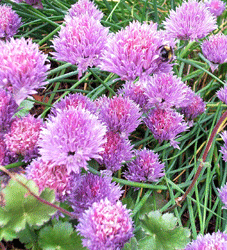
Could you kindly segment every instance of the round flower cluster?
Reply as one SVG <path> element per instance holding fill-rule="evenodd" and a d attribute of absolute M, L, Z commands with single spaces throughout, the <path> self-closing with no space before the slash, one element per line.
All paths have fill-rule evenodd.
<path fill-rule="evenodd" d="M 210 12 L 216 16 L 220 16 L 224 11 L 226 7 L 226 5 L 223 1 L 219 0 L 205 0 L 204 2 L 206 7 L 208 8 Z"/>
<path fill-rule="evenodd" d="M 226 163 L 227 161 L 227 131 L 224 131 L 221 135 L 222 139 L 224 142 L 224 146 L 222 146 L 220 151 L 223 155 L 223 159 Z"/>
<path fill-rule="evenodd" d="M 217 90 L 217 94 L 216 92 L 218 98 L 223 102 L 226 104 L 227 104 L 227 85 L 226 85 L 218 91 Z"/>

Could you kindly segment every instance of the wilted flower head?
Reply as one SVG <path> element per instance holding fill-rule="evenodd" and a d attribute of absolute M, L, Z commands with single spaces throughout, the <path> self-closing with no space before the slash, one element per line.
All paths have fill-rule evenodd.
<path fill-rule="evenodd" d="M 219 0 L 205 0 L 204 2 L 206 7 L 208 8 L 210 12 L 216 16 L 220 16 L 224 11 L 226 7 L 225 3 L 223 1 Z"/>
<path fill-rule="evenodd" d="M 133 223 L 130 217 L 130 211 L 119 200 L 115 203 L 110 202 L 107 198 L 105 199 L 94 203 L 89 209 L 85 211 L 79 219 L 79 223 L 77 227 L 77 230 L 82 237 L 83 246 L 88 248 L 90 250 L 105 250 L 109 249 L 113 250 L 122 249 L 124 245 L 133 235 Z"/>
<path fill-rule="evenodd" d="M 206 105 L 202 98 L 198 95 L 194 94 L 195 95 L 189 95 L 191 96 L 190 103 L 188 105 L 181 108 L 181 112 L 184 114 L 187 119 L 194 119 L 199 115 L 205 112 L 205 109 Z"/>
<path fill-rule="evenodd" d="M 140 115 L 141 117 L 140 109 L 138 105 L 128 98 L 125 98 L 121 96 L 115 96 L 112 98 L 108 98 L 104 96 L 104 97 L 97 99 L 97 105 L 98 105 L 100 109 L 99 114 L 100 119 L 107 125 L 109 131 L 111 131 L 121 133 L 122 137 L 126 137 L 136 129 L 140 123 Z"/>
<path fill-rule="evenodd" d="M 217 28 L 216 21 L 216 17 L 210 13 L 203 2 L 199 2 L 196 0 L 188 0 L 188 2 L 184 1 L 182 5 L 176 8 L 176 10 L 171 10 L 169 16 L 164 23 L 165 28 L 170 37 L 171 37 L 183 40 L 197 40 L 203 38 L 215 29 Z"/>
<path fill-rule="evenodd" d="M 100 61 L 100 57 L 102 52 L 105 48 L 107 39 L 108 32 L 108 28 L 103 27 L 100 22 L 87 14 L 85 15 L 78 16 L 68 19 L 65 25 L 61 29 L 59 33 L 59 37 L 55 37 L 53 41 L 55 51 L 53 54 L 57 60 L 65 61 L 78 66 L 79 78 L 85 70 L 89 67 L 97 66 Z"/>
<path fill-rule="evenodd" d="M 216 92 L 218 98 L 223 102 L 226 104 L 227 104 L 227 85 L 226 85 L 218 91 L 217 90 L 217 94 Z"/>
<path fill-rule="evenodd" d="M 106 135 L 107 142 L 104 145 L 104 152 L 101 153 L 102 158 L 97 160 L 100 164 L 104 164 L 107 169 L 112 171 L 113 172 L 118 171 L 123 163 L 130 160 L 132 157 L 132 145 L 131 145 L 129 140 L 125 138 L 122 138 L 120 134 L 109 131 Z"/>
<path fill-rule="evenodd" d="M 163 173 L 165 165 L 164 164 L 159 162 L 159 155 L 154 153 L 152 150 L 144 149 L 140 151 L 136 149 L 135 153 L 136 159 L 132 160 L 131 162 L 127 164 L 128 168 L 128 172 L 127 170 L 124 175 L 127 180 L 138 182 L 156 182 L 158 181 L 160 177 L 164 176 L 164 173 Z"/>
<path fill-rule="evenodd" d="M 108 200 L 114 203 L 119 200 L 122 194 L 121 187 L 117 184 L 111 182 L 111 177 L 109 176 L 107 171 L 103 171 L 102 176 L 98 176 L 91 173 L 86 174 L 81 176 L 77 175 L 73 180 L 70 197 L 70 201 L 73 209 L 76 216 L 80 215 L 91 206 L 94 202 L 98 202 L 102 199 L 108 198 Z"/>
<path fill-rule="evenodd" d="M 80 0 L 75 4 L 73 4 L 69 10 L 67 15 L 65 16 L 65 20 L 68 21 L 69 21 L 70 18 L 74 17 L 78 17 L 78 16 L 86 14 L 92 17 L 96 20 L 101 20 L 103 16 L 103 13 L 99 10 L 98 9 L 94 3 L 95 2 L 93 2 L 89 0 Z"/>
<path fill-rule="evenodd" d="M 43 123 L 41 119 L 37 118 L 35 118 L 31 115 L 27 115 L 27 116 L 21 118 L 17 117 L 15 119 L 12 123 L 11 126 L 9 133 L 5 134 L 5 142 L 7 146 L 7 150 L 8 149 L 12 152 L 18 155 L 21 155 L 25 157 L 25 161 L 29 161 L 32 158 L 37 156 L 38 151 L 37 146 L 37 142 L 39 138 L 41 129 Z"/>
<path fill-rule="evenodd" d="M 100 153 L 104 150 L 103 145 L 106 140 L 104 137 L 106 132 L 106 128 L 96 116 L 88 111 L 78 106 L 77 108 L 73 108 L 66 110 L 59 111 L 56 116 L 50 116 L 46 123 L 45 128 L 41 131 L 39 143 L 41 155 L 44 161 L 51 161 L 55 165 L 66 165 L 69 174 L 72 171 L 76 173 L 80 173 L 80 168 L 87 168 L 87 161 L 93 158 L 96 159 L 100 158 Z"/>
<path fill-rule="evenodd" d="M 149 77 L 147 78 L 148 84 L 147 82 L 147 87 L 145 93 L 148 97 L 148 101 L 151 107 L 157 107 L 165 109 L 166 108 L 176 107 L 177 108 L 184 106 L 186 106 L 190 103 L 190 99 L 187 94 L 189 88 L 186 84 L 181 81 L 181 79 L 176 76 L 173 75 L 173 73 L 166 73 L 168 74 L 162 73 L 164 74 L 153 75 L 155 76 Z"/>
<path fill-rule="evenodd" d="M 6 38 L 6 39 L 10 38 L 16 34 L 22 23 L 21 24 L 21 19 L 18 15 L 13 9 L 12 11 L 12 7 L 4 4 L 0 6 L 0 38 Z"/>
<path fill-rule="evenodd" d="M 88 97 L 84 96 L 80 93 L 74 93 L 76 94 L 71 94 L 62 99 L 57 103 L 56 103 L 51 111 L 55 116 L 57 114 L 57 110 L 61 111 L 62 110 L 67 110 L 73 107 L 76 108 L 79 106 L 91 112 L 91 113 L 95 113 L 97 109 L 95 103 L 91 101 Z"/>
<path fill-rule="evenodd" d="M 175 110 L 169 109 L 160 109 L 154 108 L 156 109 L 151 110 L 147 117 L 144 120 L 145 124 L 146 124 L 153 134 L 155 139 L 157 139 L 160 143 L 166 140 L 166 141 L 170 140 L 170 144 L 175 148 L 179 148 L 178 143 L 174 140 L 178 137 L 177 135 L 182 132 L 183 132 L 188 128 L 187 124 L 183 121 L 183 115 L 181 115 L 177 112 Z"/>
<path fill-rule="evenodd" d="M 227 62 L 227 36 L 219 33 L 220 34 L 212 35 L 210 36 L 208 40 L 204 40 L 202 44 L 202 51 L 205 57 L 210 61 L 210 65 L 213 72 L 218 66 L 218 64 L 222 64 L 226 62 Z"/>
<path fill-rule="evenodd" d="M 168 46 L 170 42 L 165 40 L 162 32 L 157 31 L 157 24 L 152 23 L 149 25 L 145 23 L 141 24 L 138 20 L 131 23 L 126 28 L 121 30 L 108 39 L 107 49 L 104 51 L 101 63 L 101 69 L 107 71 L 112 72 L 120 76 L 122 80 L 135 80 L 137 77 L 146 76 L 153 73 L 165 72 L 169 72 L 171 69 L 171 65 L 167 62 L 163 60 L 160 53 L 162 46 L 166 45 Z"/>
<path fill-rule="evenodd" d="M 42 192 L 45 188 L 49 187 L 49 188 L 54 190 L 56 195 L 57 200 L 62 201 L 64 201 L 68 196 L 70 192 L 70 187 L 71 189 L 70 182 L 71 178 L 70 175 L 68 175 L 66 166 L 64 165 L 58 166 L 54 166 L 50 167 L 50 162 L 46 162 L 44 161 L 40 158 L 37 159 L 32 161 L 30 165 L 26 168 L 26 175 L 28 179 L 32 179 L 37 185 L 39 187 L 39 191 Z"/>
<path fill-rule="evenodd" d="M 6 91 L 2 89 L 0 89 L 0 135 L 2 135 L 7 132 L 9 131 L 12 121 L 14 120 L 13 117 L 17 110 L 18 106 L 15 101 L 12 97 L 11 93 Z"/>
<path fill-rule="evenodd" d="M 222 139 L 224 142 L 224 146 L 222 146 L 220 151 L 223 155 L 223 159 L 226 163 L 227 161 L 227 131 L 224 131 L 221 135 Z"/>
<path fill-rule="evenodd" d="M 39 52 L 38 44 L 32 43 L 31 39 L 25 40 L 24 38 L 18 39 L 13 39 L 13 37 L 10 41 L 2 42 L 0 44 L 0 88 L 4 88 L 12 92 L 14 98 L 19 105 L 26 97 L 31 94 L 35 94 L 37 92 L 35 90 L 48 83 L 43 81 L 45 81 L 49 65 L 45 65 L 45 62 L 47 62 L 47 55 L 44 55 L 40 50 Z"/>
<path fill-rule="evenodd" d="M 227 234 L 223 233 L 218 231 L 211 234 L 209 234 L 209 233 L 203 236 L 199 234 L 196 240 L 194 240 L 186 246 L 185 250 L 227 250 Z"/>

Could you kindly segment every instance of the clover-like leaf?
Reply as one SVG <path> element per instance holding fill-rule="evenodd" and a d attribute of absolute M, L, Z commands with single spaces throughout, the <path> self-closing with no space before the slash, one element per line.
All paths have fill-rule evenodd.
<path fill-rule="evenodd" d="M 17 232 L 25 228 L 26 222 L 31 226 L 38 225 L 38 226 L 42 225 L 51 218 L 51 217 L 56 211 L 56 209 L 41 202 L 36 199 L 36 198 L 29 194 L 28 190 L 16 181 L 11 179 L 8 185 L 2 191 L 4 195 L 5 201 L 5 206 L 0 209 L 0 218 L 1 224 L 5 223 L 8 227 Z M 17 175 L 16 178 L 25 185 L 35 194 L 39 196 L 38 186 L 31 180 L 27 180 L 24 176 Z M 41 193 L 40 197 L 52 203 L 55 202 L 55 197 L 54 190 L 46 189 Z"/>
<path fill-rule="evenodd" d="M 123 250 L 139 250 L 138 245 L 138 243 L 135 237 L 132 237 L 129 242 L 127 242 L 124 246 Z"/>
<path fill-rule="evenodd" d="M 45 250 L 52 250 L 56 249 L 61 250 L 67 250 L 72 249 L 83 250 L 87 249 L 82 246 L 82 243 L 81 238 L 73 228 L 71 224 L 68 222 L 62 222 L 60 221 L 53 226 L 47 226 L 43 228 L 40 232 L 39 237 L 39 243 L 41 248 Z"/>
<path fill-rule="evenodd" d="M 20 117 L 26 116 L 33 107 L 34 106 L 34 102 L 27 100 L 23 100 L 20 105 L 18 109 L 19 111 L 14 115 Z M 35 99 L 31 97 L 30 97 L 30 99 Z"/>
<path fill-rule="evenodd" d="M 14 239 L 18 238 L 17 233 L 9 227 L 7 226 L 3 226 L 5 227 L 0 227 L 0 240 L 1 242 L 4 238 L 5 241 L 12 241 Z"/>
<path fill-rule="evenodd" d="M 153 211 L 148 214 L 144 215 L 141 220 L 141 228 L 146 232 L 146 237 L 139 242 L 139 249 L 147 249 L 146 246 L 148 245 L 152 246 L 151 250 L 166 250 L 166 249 L 170 250 L 181 249 L 185 247 L 190 240 L 190 230 L 179 226 L 177 226 L 177 218 L 173 214 L 167 213 L 163 215 L 158 211 Z"/>

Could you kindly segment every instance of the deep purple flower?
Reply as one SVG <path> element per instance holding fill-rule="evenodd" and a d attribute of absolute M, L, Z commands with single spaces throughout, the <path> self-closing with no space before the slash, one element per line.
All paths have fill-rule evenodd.
<path fill-rule="evenodd" d="M 67 169 L 65 165 L 58 166 L 54 166 L 50 167 L 50 162 L 45 162 L 40 158 L 37 159 L 32 161 L 30 165 L 26 168 L 26 175 L 28 179 L 32 179 L 37 185 L 39 187 L 39 191 L 42 192 L 47 187 L 54 190 L 56 195 L 57 200 L 62 201 L 63 201 L 67 198 L 69 194 L 71 189 L 70 182 L 71 178 L 69 174 L 67 173 Z"/>
<path fill-rule="evenodd" d="M 160 74 L 152 76 L 147 78 L 148 84 L 147 82 L 147 87 L 145 93 L 148 97 L 148 101 L 151 107 L 158 107 L 163 109 L 168 108 L 175 107 L 177 108 L 186 106 L 190 103 L 190 99 L 187 94 L 189 88 L 186 84 L 181 81 L 181 79 L 171 73 L 166 73 L 168 74 L 163 73 L 165 74 Z"/>
<path fill-rule="evenodd" d="M 6 146 L 4 141 L 0 136 L 0 165 L 2 165 L 5 157 L 6 151 Z"/>
<path fill-rule="evenodd" d="M 136 159 L 132 160 L 131 162 L 127 164 L 128 168 L 128 172 L 127 170 L 124 175 L 127 180 L 138 182 L 156 182 L 158 181 L 160 177 L 164 176 L 164 173 L 163 173 L 165 165 L 164 164 L 159 162 L 159 155 L 154 153 L 152 150 L 144 149 L 140 151 L 136 149 L 135 153 Z"/>
<path fill-rule="evenodd" d="M 55 51 L 53 54 L 57 60 L 65 61 L 78 66 L 79 78 L 85 70 L 89 67 L 97 66 L 99 64 L 102 51 L 105 49 L 107 38 L 108 33 L 108 29 L 101 25 L 101 23 L 93 18 L 87 14 L 85 15 L 77 16 L 69 19 L 61 29 L 59 33 L 59 37 L 55 37 L 53 41 Z"/>
<path fill-rule="evenodd" d="M 41 128 L 43 123 L 41 119 L 37 118 L 35 118 L 31 115 L 27 115 L 27 116 L 20 118 L 18 117 L 12 122 L 10 130 L 4 137 L 5 137 L 5 142 L 7 146 L 7 149 L 14 153 L 18 155 L 21 155 L 25 157 L 25 161 L 29 161 L 31 158 L 36 157 L 38 152 L 37 145 L 38 140 L 40 135 Z"/>
<path fill-rule="evenodd" d="M 133 224 L 132 220 L 130 216 L 130 211 L 119 200 L 115 203 L 110 202 L 107 198 L 105 199 L 94 203 L 89 209 L 85 211 L 79 219 L 79 223 L 77 227 L 77 230 L 82 237 L 83 246 L 88 248 L 90 250 L 105 250 L 109 249 L 114 250 L 122 249 L 124 245 L 133 235 Z"/>
<path fill-rule="evenodd" d="M 218 98 L 223 102 L 226 104 L 227 104 L 227 85 L 226 85 L 218 91 L 217 90 L 217 94 L 216 92 Z"/>
<path fill-rule="evenodd" d="M 13 9 L 12 11 L 12 7 L 4 4 L 0 6 L 0 38 L 4 38 L 8 39 L 12 37 L 16 34 L 22 23 L 21 24 L 21 19 L 18 15 Z"/>
<path fill-rule="evenodd" d="M 128 98 L 125 98 L 121 96 L 115 96 L 112 98 L 108 98 L 104 96 L 104 97 L 97 99 L 97 103 L 99 107 L 100 110 L 99 115 L 100 119 L 107 125 L 109 131 L 111 131 L 121 133 L 122 137 L 126 137 L 136 129 L 140 123 L 140 119 L 141 115 L 140 109 L 138 105 Z"/>
<path fill-rule="evenodd" d="M 220 34 L 212 35 L 210 36 L 208 40 L 204 40 L 202 44 L 202 51 L 204 55 L 210 62 L 211 70 L 213 71 L 217 68 L 219 64 L 223 64 L 223 63 L 227 62 L 227 36 L 223 34 L 219 33 Z"/>
<path fill-rule="evenodd" d="M 180 148 L 177 144 L 179 143 L 174 140 L 178 137 L 177 135 L 182 132 L 183 132 L 188 128 L 187 124 L 183 120 L 183 115 L 181 115 L 177 112 L 175 110 L 169 109 L 160 109 L 154 108 L 156 109 L 151 110 L 147 117 L 144 120 L 145 124 L 146 124 L 153 134 L 155 139 L 157 139 L 160 143 L 166 140 L 166 141 L 170 140 L 170 144 L 175 148 Z"/>
<path fill-rule="evenodd" d="M 194 95 L 191 96 L 190 103 L 182 108 L 181 107 L 181 112 L 184 114 L 187 119 L 194 119 L 199 115 L 205 112 L 206 105 L 202 98 L 198 95 L 197 95 L 193 92 Z"/>
<path fill-rule="evenodd" d="M 65 20 L 68 21 L 69 21 L 70 18 L 77 17 L 81 15 L 87 14 L 88 16 L 92 17 L 96 20 L 101 20 L 103 16 L 103 14 L 96 6 L 93 1 L 87 0 L 80 0 L 75 4 L 73 4 L 69 10 L 67 15 L 65 16 Z"/>
<path fill-rule="evenodd" d="M 74 93 L 76 94 L 71 94 L 62 99 L 57 103 L 56 103 L 51 111 L 55 116 L 57 115 L 57 111 L 66 110 L 67 110 L 73 107 L 75 108 L 79 106 L 91 112 L 91 113 L 95 113 L 97 110 L 95 103 L 91 101 L 88 97 L 85 96 L 80 93 Z"/>
<path fill-rule="evenodd" d="M 224 131 L 221 135 L 222 139 L 224 142 L 224 146 L 222 146 L 220 151 L 223 155 L 223 159 L 226 163 L 227 161 L 227 131 Z"/>
<path fill-rule="evenodd" d="M 205 0 L 204 2 L 206 7 L 208 8 L 210 12 L 216 16 L 220 16 L 224 11 L 226 7 L 226 5 L 223 1 L 219 0 Z"/>
<path fill-rule="evenodd" d="M 186 246 L 185 250 L 227 250 L 227 234 L 223 233 L 218 231 L 219 232 L 214 232 L 211 234 L 209 234 L 209 233 L 203 236 L 199 234 L 196 240 L 194 240 Z"/>
<path fill-rule="evenodd" d="M 6 91 L 2 89 L 0 89 L 0 135 L 2 135 L 9 131 L 11 124 L 14 119 L 13 117 L 17 110 L 18 106 L 12 97 L 11 93 Z"/>
<path fill-rule="evenodd" d="M 108 200 L 114 203 L 121 198 L 122 192 L 121 187 L 117 183 L 111 182 L 111 178 L 105 170 L 102 175 L 103 176 L 98 176 L 91 173 L 86 174 L 81 176 L 78 175 L 73 179 L 70 197 L 70 201 L 73 209 L 76 216 L 79 216 L 86 210 L 95 202 L 99 202 L 102 199 L 108 198 Z"/>
<path fill-rule="evenodd" d="M 132 151 L 131 151 L 133 146 L 131 145 L 129 140 L 125 138 L 122 138 L 120 134 L 111 131 L 106 134 L 107 141 L 104 145 L 104 152 L 101 153 L 102 158 L 97 160 L 100 164 L 104 164 L 107 169 L 112 171 L 113 172 L 117 171 L 121 168 L 122 164 L 131 159 L 133 155 L 132 156 Z"/>
<path fill-rule="evenodd" d="M 165 72 L 169 72 L 172 66 L 161 57 L 161 53 L 162 46 L 166 45 L 168 46 L 170 42 L 166 40 L 162 32 L 157 31 L 157 24 L 152 23 L 149 25 L 145 23 L 141 24 L 139 21 L 135 21 L 131 23 L 126 28 L 121 30 L 114 35 L 109 38 L 106 51 L 104 51 L 100 67 L 106 71 L 112 72 L 120 76 L 122 80 L 134 80 L 138 77 L 146 76 L 153 73 Z"/>
<path fill-rule="evenodd" d="M 25 40 L 24 38 L 18 39 L 13 39 L 13 38 L 9 41 L 3 42 L 2 40 L 0 43 L 0 88 L 4 88 L 13 93 L 14 100 L 19 104 L 26 98 L 30 95 L 36 93 L 36 89 L 40 88 L 48 82 L 44 82 L 50 65 L 45 65 L 48 56 L 39 51 L 38 44 L 32 43 L 31 39 Z"/>
<path fill-rule="evenodd" d="M 219 195 L 219 196 L 221 200 L 224 205 L 222 208 L 225 209 L 227 209 L 227 183 L 222 187 L 220 188 L 222 189 L 218 189 Z"/>
<path fill-rule="evenodd" d="M 216 17 L 210 13 L 203 2 L 199 2 L 196 0 L 188 0 L 188 2 L 184 1 L 182 5 L 176 8 L 176 10 L 171 10 L 168 18 L 164 22 L 164 26 L 169 36 L 175 38 L 183 40 L 197 40 L 205 37 L 211 32 L 217 28 Z"/>
<path fill-rule="evenodd" d="M 41 156 L 44 161 L 52 161 L 54 165 L 66 165 L 69 174 L 72 171 L 79 174 L 81 168 L 87 169 L 87 161 L 93 158 L 97 159 L 101 157 L 99 154 L 104 150 L 103 145 L 106 141 L 104 137 L 106 132 L 106 128 L 96 116 L 88 111 L 78 106 L 77 108 L 73 108 L 66 110 L 59 111 L 56 116 L 50 116 L 46 123 L 46 127 L 41 131 L 39 143 Z"/>

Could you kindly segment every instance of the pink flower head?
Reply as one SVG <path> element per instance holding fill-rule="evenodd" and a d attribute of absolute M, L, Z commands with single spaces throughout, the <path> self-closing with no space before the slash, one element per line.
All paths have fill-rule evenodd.
<path fill-rule="evenodd" d="M 70 20 L 69 19 L 74 17 L 78 17 L 85 14 L 89 16 L 94 18 L 96 20 L 101 20 L 103 16 L 103 13 L 99 10 L 98 9 L 94 3 L 95 2 L 93 2 L 89 0 L 80 0 L 75 4 L 73 4 L 69 10 L 67 15 L 65 17 L 66 22 Z"/>
<path fill-rule="evenodd" d="M 41 9 L 43 8 L 42 1 L 40 0 L 24 0 L 24 1 L 25 2 L 29 5 L 32 5 L 34 8 Z M 18 3 L 22 3 L 23 2 L 23 0 L 11 0 L 14 2 Z"/>
<path fill-rule="evenodd" d="M 216 92 L 218 98 L 223 102 L 226 104 L 227 104 L 227 85 L 226 85 L 218 91 L 217 90 L 217 94 Z"/>
<path fill-rule="evenodd" d="M 130 217 L 130 211 L 119 200 L 115 203 L 110 202 L 107 198 L 105 199 L 94 203 L 89 209 L 85 211 L 79 219 L 79 223 L 77 227 L 77 230 L 82 237 L 83 246 L 91 250 L 105 250 L 109 249 L 113 250 L 122 249 L 124 245 L 133 235 L 133 223 Z"/>
<path fill-rule="evenodd" d="M 106 133 L 106 128 L 96 116 L 88 111 L 78 106 L 77 108 L 73 108 L 57 112 L 57 116 L 50 116 L 46 123 L 46 126 L 41 131 L 39 143 L 40 149 L 39 151 L 44 161 L 51 161 L 55 165 L 66 165 L 69 174 L 72 171 L 79 174 L 81 168 L 87 169 L 87 161 L 93 158 L 96 159 L 101 158 L 100 153 L 104 150 L 103 146 L 106 141 L 104 137 Z"/>
<path fill-rule="evenodd" d="M 102 51 L 105 49 L 107 38 L 108 32 L 108 28 L 103 27 L 99 21 L 92 18 L 87 14 L 83 15 L 74 17 L 67 20 L 66 25 L 62 27 L 59 33 L 59 37 L 55 37 L 53 41 L 55 51 L 53 54 L 57 60 L 62 60 L 78 66 L 79 78 L 85 70 L 89 67 L 97 66 L 99 64 Z"/>
<path fill-rule="evenodd" d="M 40 158 L 37 159 L 32 161 L 31 163 L 26 169 L 27 178 L 32 180 L 36 183 L 39 188 L 40 193 L 41 192 L 47 187 L 54 190 L 56 195 L 57 200 L 62 201 L 64 201 L 68 196 L 70 192 L 70 182 L 71 178 L 70 175 L 68 175 L 66 166 L 64 165 L 58 166 L 54 166 L 50 167 L 50 162 L 46 162 L 44 161 Z"/>
<path fill-rule="evenodd" d="M 58 114 L 57 113 L 57 111 L 66 110 L 67 110 L 73 107 L 76 108 L 79 106 L 89 111 L 94 114 L 96 114 L 95 113 L 97 109 L 95 103 L 91 101 L 88 97 L 84 96 L 80 93 L 74 93 L 76 94 L 71 94 L 66 97 L 62 99 L 57 103 L 55 104 L 53 109 L 51 110 L 54 115 Z"/>
<path fill-rule="evenodd" d="M 21 19 L 18 15 L 13 9 L 12 11 L 12 7 L 4 4 L 0 6 L 0 38 L 4 38 L 8 39 L 12 37 L 16 34 L 22 23 L 21 24 Z"/>
<path fill-rule="evenodd" d="M 174 107 L 178 108 L 183 106 L 187 106 L 190 102 L 190 100 L 187 95 L 189 87 L 184 83 L 183 83 L 179 77 L 173 75 L 173 73 L 166 73 L 155 75 L 147 78 L 148 84 L 147 82 L 147 87 L 145 93 L 148 97 L 148 101 L 151 107 L 168 108 Z"/>
<path fill-rule="evenodd" d="M 127 164 L 128 166 L 128 171 L 126 171 L 124 175 L 127 180 L 138 182 L 156 182 L 158 181 L 160 177 L 164 176 L 164 173 L 163 173 L 165 165 L 164 164 L 159 162 L 159 155 L 154 153 L 152 150 L 144 149 L 140 151 L 139 150 L 135 151 L 135 153 L 136 159 L 132 160 L 131 162 Z"/>
<path fill-rule="evenodd" d="M 125 138 L 122 138 L 120 134 L 109 131 L 106 135 L 107 141 L 104 145 L 104 150 L 105 151 L 100 154 L 102 158 L 98 159 L 99 164 L 104 164 L 107 169 L 112 171 L 113 172 L 117 171 L 121 168 L 122 164 L 131 159 L 133 155 L 132 154 L 132 145 L 131 145 L 129 140 Z"/>
<path fill-rule="evenodd" d="M 219 232 L 214 232 L 211 234 L 209 234 L 209 233 L 203 236 L 199 234 L 196 240 L 194 240 L 186 246 L 185 250 L 227 250 L 227 234 L 223 233 L 218 231 Z"/>
<path fill-rule="evenodd" d="M 227 161 L 227 131 L 224 131 L 221 135 L 222 139 L 224 142 L 224 146 L 222 146 L 220 151 L 223 155 L 223 159 L 226 163 Z"/>
<path fill-rule="evenodd" d="M 0 89 L 0 135 L 2 135 L 9 131 L 11 124 L 14 119 L 13 117 L 17 110 L 18 106 L 15 101 L 12 97 L 11 93 L 6 91 L 2 89 Z"/>
<path fill-rule="evenodd" d="M 5 142 L 7 146 L 7 150 L 8 149 L 12 152 L 18 155 L 21 155 L 25 157 L 25 161 L 29 161 L 31 158 L 36 157 L 38 153 L 37 144 L 40 134 L 41 128 L 43 123 L 41 119 L 37 118 L 35 118 L 31 115 L 28 115 L 22 118 L 16 117 L 11 126 L 10 131 L 9 133 L 5 134 Z"/>
<path fill-rule="evenodd" d="M 104 51 L 100 67 L 106 71 L 112 72 L 120 76 L 122 80 L 130 80 L 134 81 L 138 77 L 146 76 L 153 73 L 165 72 L 169 72 L 171 70 L 171 66 L 167 61 L 163 59 L 161 55 L 161 51 L 164 45 L 169 46 L 170 42 L 166 40 L 162 32 L 157 31 L 157 24 L 152 23 L 149 25 L 145 23 L 142 24 L 137 21 L 130 23 L 126 28 L 121 30 L 114 35 L 110 37 L 107 44 L 107 49 Z"/>
<path fill-rule="evenodd" d="M 210 12 L 216 16 L 220 16 L 224 11 L 226 7 L 226 5 L 223 1 L 219 0 L 205 0 L 204 2 L 206 6 L 209 10 Z"/>
<path fill-rule="evenodd" d="M 140 109 L 138 105 L 128 98 L 125 98 L 121 96 L 115 96 L 112 98 L 103 97 L 97 100 L 97 104 L 98 104 L 100 109 L 99 116 L 101 120 L 105 123 L 110 131 L 121 133 L 122 137 L 126 137 L 136 129 L 140 123 L 140 115 L 141 117 Z"/>
<path fill-rule="evenodd" d="M 223 204 L 224 204 L 223 209 L 227 209 L 227 184 L 226 184 L 220 189 L 218 189 L 219 195 L 220 198 Z"/>
<path fill-rule="evenodd" d="M 145 124 L 146 124 L 153 134 L 155 139 L 157 139 L 160 143 L 166 140 L 166 141 L 170 140 L 170 144 L 175 148 L 179 148 L 178 143 L 174 140 L 178 137 L 177 135 L 184 131 L 188 128 L 187 124 L 183 121 L 183 115 L 181 115 L 177 112 L 175 110 L 169 109 L 160 109 L 156 108 L 152 110 L 151 110 L 147 117 L 144 120 Z"/>
<path fill-rule="evenodd" d="M 4 141 L 0 136 L 0 165 L 2 165 L 3 164 L 6 152 L 6 146 Z"/>
<path fill-rule="evenodd" d="M 208 40 L 204 40 L 202 44 L 202 51 L 204 55 L 210 62 L 211 70 L 213 71 L 217 68 L 219 64 L 223 64 L 223 63 L 227 62 L 227 36 L 223 34 L 219 33 L 220 34 L 212 35 L 210 36 Z"/>
<path fill-rule="evenodd" d="M 184 1 L 182 5 L 176 8 L 176 10 L 171 10 L 168 18 L 164 22 L 164 26 L 169 36 L 175 38 L 183 40 L 197 40 L 205 37 L 211 32 L 217 28 L 216 17 L 210 13 L 203 2 L 199 2 L 196 0 L 188 0 L 188 2 Z"/>
<path fill-rule="evenodd" d="M 81 176 L 77 175 L 77 176 L 73 178 L 72 188 L 71 189 L 70 200 L 72 207 L 74 211 L 73 212 L 76 216 L 80 216 L 83 212 L 91 207 L 94 202 L 98 202 L 102 199 L 108 198 L 108 200 L 114 203 L 121 198 L 122 192 L 121 188 L 118 184 L 110 182 L 112 178 L 104 170 L 102 176 L 98 176 L 91 173 L 86 174 Z"/>
<path fill-rule="evenodd" d="M 44 82 L 46 78 L 47 72 L 49 65 L 44 65 L 47 61 L 47 56 L 40 52 L 37 44 L 33 43 L 30 39 L 26 40 L 24 38 L 18 39 L 13 39 L 13 37 L 10 41 L 0 42 L 0 88 L 2 87 L 6 89 L 12 93 L 14 98 L 18 105 L 25 99 L 30 95 L 36 93 L 35 89 L 37 89 L 48 83 Z"/>

